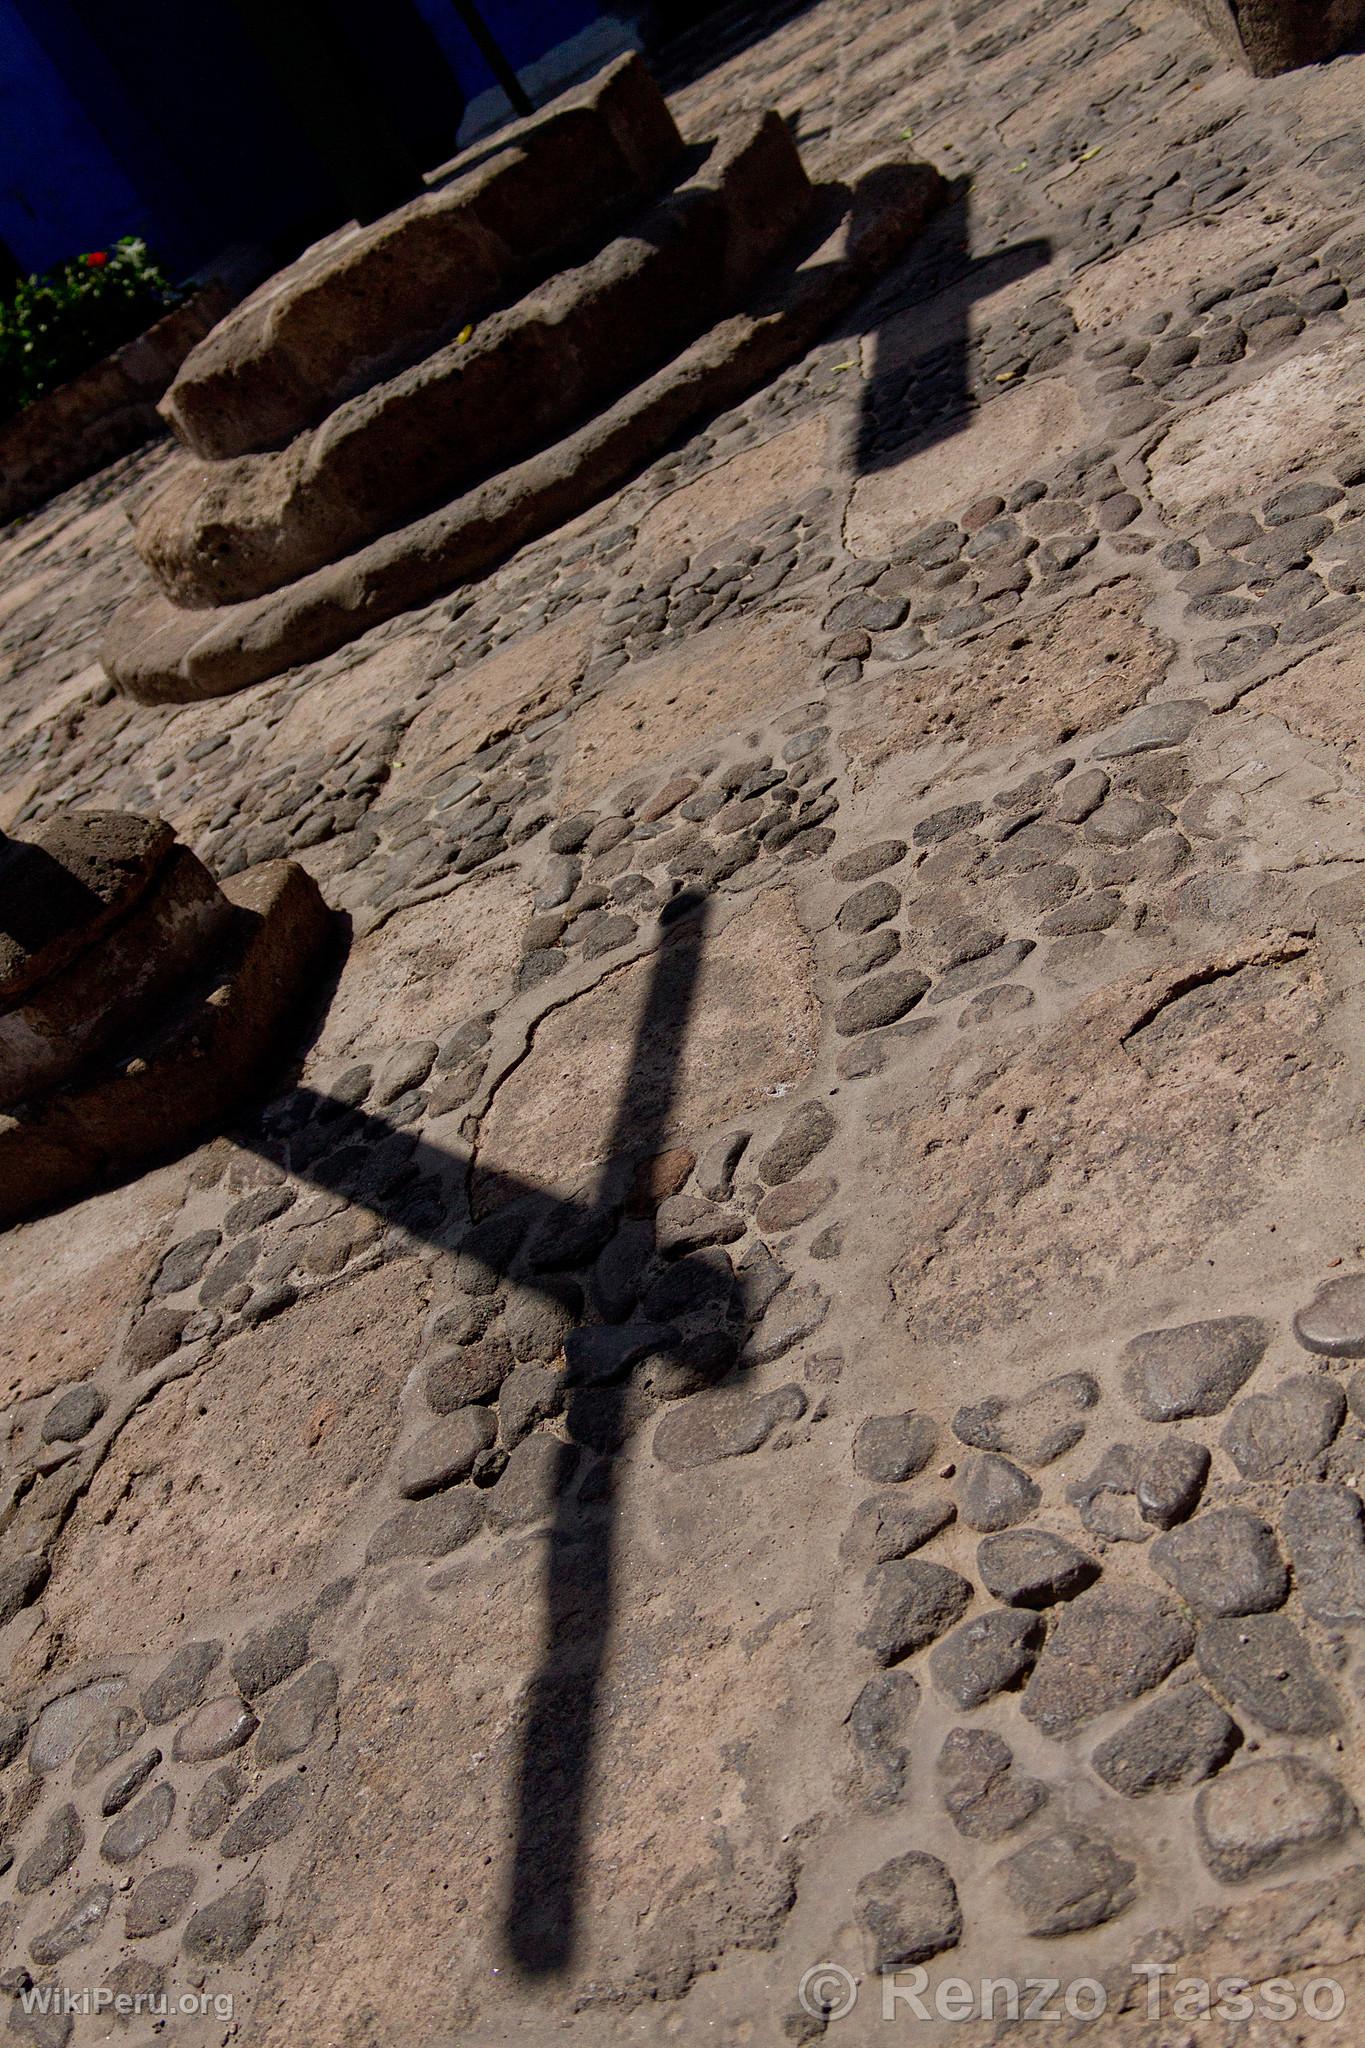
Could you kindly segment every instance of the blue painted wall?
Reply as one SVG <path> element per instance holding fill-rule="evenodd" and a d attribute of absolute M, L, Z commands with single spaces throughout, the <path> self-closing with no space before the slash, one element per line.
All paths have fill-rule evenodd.
<path fill-rule="evenodd" d="M 481 13 L 514 68 L 528 65 L 596 20 L 604 10 L 592 0 L 481 0 Z M 415 0 L 470 100 L 496 82 L 448 0 Z"/>
<path fill-rule="evenodd" d="M 146 230 L 156 210 L 141 195 L 40 45 L 32 37 L 13 0 L 0 0 L 0 235 L 24 271 L 41 270 L 73 254 L 105 245 L 121 234 Z"/>
<path fill-rule="evenodd" d="M 242 35 L 229 0 L 124 0 L 93 9 L 88 0 L 0 0 L 0 236 L 24 271 L 40 270 L 127 233 L 143 233 L 171 272 L 185 276 L 235 240 L 279 245 L 324 224 L 332 189 Z M 485 0 L 484 15 L 514 65 L 526 66 L 600 17 L 593 0 Z M 493 81 L 448 0 L 415 0 L 468 101 Z M 372 0 L 376 37 L 383 36 L 384 0 Z"/>

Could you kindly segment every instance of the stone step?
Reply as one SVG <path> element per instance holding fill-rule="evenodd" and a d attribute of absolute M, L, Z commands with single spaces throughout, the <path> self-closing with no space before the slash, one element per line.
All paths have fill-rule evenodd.
<path fill-rule="evenodd" d="M 160 407 L 184 447 L 207 460 L 281 447 L 356 393 L 408 366 L 557 265 L 582 238 L 661 190 L 673 174 L 685 147 L 664 100 L 639 58 L 631 54 L 591 81 L 455 161 L 443 182 L 371 225 L 351 225 L 310 249 L 250 296 L 190 353 Z"/>
<path fill-rule="evenodd" d="M 0 1104 L 10 1107 L 44 1093 L 68 1079 L 88 1058 L 136 1036 L 140 1027 L 157 1019 L 180 985 L 212 947 L 227 918 L 227 906 L 213 877 L 188 848 L 175 844 L 128 912 L 111 926 L 100 923 L 85 946 L 0 1016 Z"/>
<path fill-rule="evenodd" d="M 1246 65 L 1255 75 L 1265 77 L 1306 64 L 1325 61 L 1349 47 L 1365 26 L 1365 0 L 1263 0 L 1179 0 L 1180 5 L 1197 16 L 1227 56 Z"/>
<path fill-rule="evenodd" d="M 183 702 L 234 692 L 338 648 L 386 618 L 431 601 L 463 582 L 487 573 L 516 549 L 587 509 L 697 422 L 733 404 L 799 356 L 904 252 L 945 196 L 945 182 L 932 166 L 892 157 L 870 167 L 854 187 L 822 188 L 808 229 L 805 258 L 771 280 L 747 309 L 721 321 L 656 373 L 577 430 L 436 511 L 265 597 L 200 612 L 178 609 L 150 583 L 117 612 L 101 653 L 106 673 L 121 692 L 144 702 Z"/>
<path fill-rule="evenodd" d="M 319 969 L 333 932 L 332 918 L 312 878 L 294 863 L 280 861 L 246 871 L 223 884 L 226 920 L 192 979 L 166 1004 L 156 1032 L 140 1041 L 135 1057 L 90 1061 L 61 1086 L 14 1114 L 0 1114 L 0 1229 L 61 1201 L 71 1200 L 156 1159 L 172 1156 L 215 1126 L 273 1079 L 294 1022 L 317 988 Z"/>
<path fill-rule="evenodd" d="M 174 833 L 163 821 L 122 811 L 62 812 L 24 841 L 0 835 L 0 1014 L 21 1003 L 36 986 L 60 970 L 109 926 L 126 916 L 152 884 L 174 845 Z"/>
<path fill-rule="evenodd" d="M 810 208 L 811 189 L 789 130 L 776 113 L 746 113 L 726 125 L 698 168 L 624 235 L 482 324 L 469 340 L 451 342 L 418 365 L 342 404 L 323 424 L 282 451 L 210 465 L 186 461 L 149 506 L 136 530 L 138 552 L 167 596 L 179 606 L 206 607 L 259 597 L 361 547 L 560 435 L 659 366 L 734 307 L 789 240 Z"/>

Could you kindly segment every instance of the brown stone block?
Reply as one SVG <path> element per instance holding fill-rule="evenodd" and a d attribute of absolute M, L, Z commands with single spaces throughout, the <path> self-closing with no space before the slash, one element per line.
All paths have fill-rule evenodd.
<path fill-rule="evenodd" d="M 247 871 L 224 885 L 223 894 L 236 916 L 233 939 L 162 1028 L 161 1036 L 124 1064 L 80 1076 L 72 1085 L 0 1124 L 0 1227 L 99 1185 L 153 1159 L 170 1156 L 222 1119 L 267 1081 L 283 1033 L 307 996 L 331 929 L 331 916 L 310 876 L 292 863 L 278 862 Z"/>
<path fill-rule="evenodd" d="M 1180 4 L 1197 16 L 1227 56 L 1246 65 L 1255 75 L 1265 77 L 1306 64 L 1324 61 L 1345 49 L 1365 26 L 1365 0 L 1278 0 L 1180 0 Z"/>
<path fill-rule="evenodd" d="M 940 174 L 924 163 L 890 160 L 867 172 L 853 189 L 834 185 L 818 192 L 804 259 L 766 285 L 743 311 L 723 320 L 587 424 L 436 511 L 265 597 L 200 613 L 179 611 L 150 587 L 128 601 L 116 616 L 101 657 L 115 686 L 142 702 L 180 702 L 226 694 L 332 651 L 377 623 L 490 571 L 512 551 L 585 510 L 688 428 L 741 398 L 805 351 L 911 241 L 944 197 Z"/>
<path fill-rule="evenodd" d="M 212 876 L 186 847 L 176 845 L 130 911 L 0 1017 L 0 1101 L 12 1105 L 53 1089 L 94 1053 L 128 1038 L 142 1018 L 156 1014 L 174 1000 L 178 986 L 193 971 L 227 918 L 227 907 Z"/>
<path fill-rule="evenodd" d="M 787 241 L 811 204 L 811 190 L 789 132 L 778 114 L 737 116 L 719 135 L 700 168 L 627 234 L 482 323 L 469 339 L 450 342 L 416 366 L 350 400 L 280 453 L 240 457 L 231 463 L 184 464 L 144 514 L 136 530 L 138 552 L 168 597 L 178 606 L 196 608 L 248 600 L 322 567 L 544 443 L 609 401 L 724 315 Z M 236 383 L 223 402 L 236 405 Z"/>
<path fill-rule="evenodd" d="M 0 1010 L 9 1010 L 42 981 L 60 970 L 138 902 L 171 852 L 174 834 L 162 820 L 121 812 L 70 812 L 59 815 L 25 841 L 0 841 L 0 896 L 3 900 L 3 927 L 0 931 Z"/>
<path fill-rule="evenodd" d="M 265 284 L 192 352 L 161 407 L 183 445 L 202 458 L 219 459 L 280 446 L 322 418 L 341 401 L 421 358 L 548 267 L 570 242 L 658 188 L 682 153 L 682 142 L 664 101 L 638 57 L 628 55 L 590 83 L 505 133 L 452 181 L 433 187 L 372 225 L 350 227 L 320 243 Z"/>

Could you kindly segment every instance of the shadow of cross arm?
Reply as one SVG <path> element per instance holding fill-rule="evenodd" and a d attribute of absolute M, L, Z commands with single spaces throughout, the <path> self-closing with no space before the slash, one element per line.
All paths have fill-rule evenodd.
<path fill-rule="evenodd" d="M 647 1366 L 654 1392 L 677 1395 L 711 1384 L 737 1367 L 743 1326 L 743 1295 L 726 1260 L 684 1256 L 668 1264 L 656 1260 L 649 1204 L 640 1200 L 640 1165 L 657 1153 L 675 1107 L 686 1034 L 697 996 L 708 906 L 705 896 L 689 889 L 668 903 L 624 1082 L 593 1189 L 585 1199 L 566 1199 L 428 1142 L 334 1098 L 300 1089 L 290 1105 L 290 1170 L 453 1254 L 457 1278 L 470 1293 L 487 1293 L 503 1281 L 569 1304 L 576 1321 L 565 1342 L 564 1440 L 555 1440 L 554 1505 L 546 1552 L 544 1652 L 525 1696 L 515 1814 L 516 1834 L 504 1932 L 511 1964 L 526 1975 L 553 1975 L 574 1957 L 585 1825 L 614 1587 L 614 1452 L 631 1429 L 631 1369 Z M 497 1207 L 469 1227 L 465 1218 L 488 1195 Z"/>
<path fill-rule="evenodd" d="M 1054 251 L 1049 238 L 1030 238 L 977 255 L 972 248 L 970 179 L 955 179 L 949 200 L 922 233 L 880 297 L 892 304 L 880 323 L 872 370 L 862 393 L 853 459 L 860 476 L 900 465 L 910 457 L 949 440 L 963 429 L 978 401 L 973 389 L 972 308 L 1050 265 Z M 997 382 L 1009 382 L 1016 373 L 1012 364 Z"/>

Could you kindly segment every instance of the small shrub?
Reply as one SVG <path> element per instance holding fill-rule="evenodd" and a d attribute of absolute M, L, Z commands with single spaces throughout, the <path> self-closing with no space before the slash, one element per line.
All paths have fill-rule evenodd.
<path fill-rule="evenodd" d="M 9 416 L 68 380 L 144 330 L 182 297 L 151 259 L 144 241 L 124 236 L 110 249 L 89 252 L 19 284 L 7 301 L 0 301 L 0 418 Z"/>

